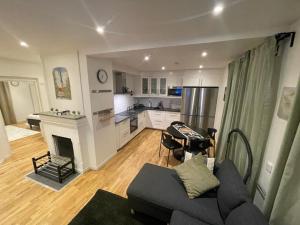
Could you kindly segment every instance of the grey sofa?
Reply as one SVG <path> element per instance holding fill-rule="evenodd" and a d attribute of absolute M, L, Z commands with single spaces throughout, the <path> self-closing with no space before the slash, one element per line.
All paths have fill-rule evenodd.
<path fill-rule="evenodd" d="M 220 186 L 216 189 L 208 192 L 196 199 L 189 199 L 184 188 L 183 184 L 174 170 L 146 163 L 132 182 L 127 190 L 128 200 L 131 208 L 136 211 L 148 215 L 172 225 L 251 225 L 268 225 L 268 223 L 260 211 L 252 203 L 241 177 L 233 163 L 229 160 L 225 160 L 220 164 L 216 166 L 215 173 L 220 182 Z"/>

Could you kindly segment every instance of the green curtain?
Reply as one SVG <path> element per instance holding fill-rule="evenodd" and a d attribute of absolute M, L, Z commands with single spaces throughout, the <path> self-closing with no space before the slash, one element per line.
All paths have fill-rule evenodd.
<path fill-rule="evenodd" d="M 248 182 L 248 188 L 252 195 L 254 195 L 256 185 L 267 140 L 275 107 L 279 80 L 280 70 L 279 66 L 281 58 L 280 56 L 276 57 L 277 45 L 274 37 L 269 37 L 261 45 L 245 53 L 243 57 L 229 64 L 228 78 L 225 102 L 218 142 L 217 151 L 217 161 L 223 160 L 225 156 L 226 144 L 228 134 L 232 129 L 237 128 L 241 129 L 247 137 L 251 146 L 253 155 L 253 165 L 251 178 Z M 238 169 L 241 174 L 245 174 L 246 164 L 246 153 L 244 145 L 240 139 L 236 137 L 230 145 L 228 149 L 229 153 L 229 158 L 233 160 Z"/>
<path fill-rule="evenodd" d="M 284 137 L 280 149 L 280 151 L 272 177 L 270 186 L 265 203 L 265 213 L 270 219 L 270 225 L 298 225 L 300 222 L 300 179 L 299 175 L 300 167 L 300 79 L 299 79 L 293 106 L 285 131 Z"/>

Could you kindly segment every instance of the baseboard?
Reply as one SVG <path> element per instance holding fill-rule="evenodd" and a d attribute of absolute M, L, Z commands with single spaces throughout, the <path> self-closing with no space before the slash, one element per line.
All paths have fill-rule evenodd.
<path fill-rule="evenodd" d="M 101 163 L 96 166 L 90 166 L 89 168 L 92 170 L 98 170 L 106 163 L 117 153 L 115 153 L 111 155 L 101 162 Z"/>
<path fill-rule="evenodd" d="M 6 161 L 11 155 L 9 153 L 8 155 L 1 159 L 0 160 L 0 164 Z"/>

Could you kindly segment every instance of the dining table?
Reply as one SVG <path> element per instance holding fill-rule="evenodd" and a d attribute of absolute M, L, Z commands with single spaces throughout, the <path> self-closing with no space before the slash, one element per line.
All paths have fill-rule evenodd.
<path fill-rule="evenodd" d="M 189 139 L 193 138 L 197 137 L 196 136 L 204 141 L 206 141 L 210 138 L 206 130 L 205 130 L 201 128 L 189 128 L 188 126 L 184 125 L 178 125 L 174 124 L 176 125 L 170 125 L 166 130 L 173 138 L 183 141 L 183 147 L 180 149 L 178 149 L 174 150 L 173 154 L 176 159 L 182 161 L 184 160 L 185 152 L 186 151 L 189 149 L 189 144 L 188 146 Z M 184 132 L 182 132 L 180 128 L 186 128 L 190 129 L 195 136 L 193 135 L 188 135 Z"/>

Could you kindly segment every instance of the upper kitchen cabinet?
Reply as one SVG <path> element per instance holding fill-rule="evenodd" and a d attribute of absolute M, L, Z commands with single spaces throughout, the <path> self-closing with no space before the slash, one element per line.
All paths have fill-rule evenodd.
<path fill-rule="evenodd" d="M 157 95 L 158 93 L 158 78 L 152 78 L 150 79 L 151 81 L 151 94 L 153 95 Z"/>
<path fill-rule="evenodd" d="M 160 78 L 159 81 L 160 81 L 159 84 L 160 82 L 159 94 L 162 95 L 166 95 L 167 93 L 167 79 L 165 78 Z"/>
<path fill-rule="evenodd" d="M 142 94 L 145 95 L 149 94 L 149 78 L 144 78 L 146 77 L 142 78 Z"/>

